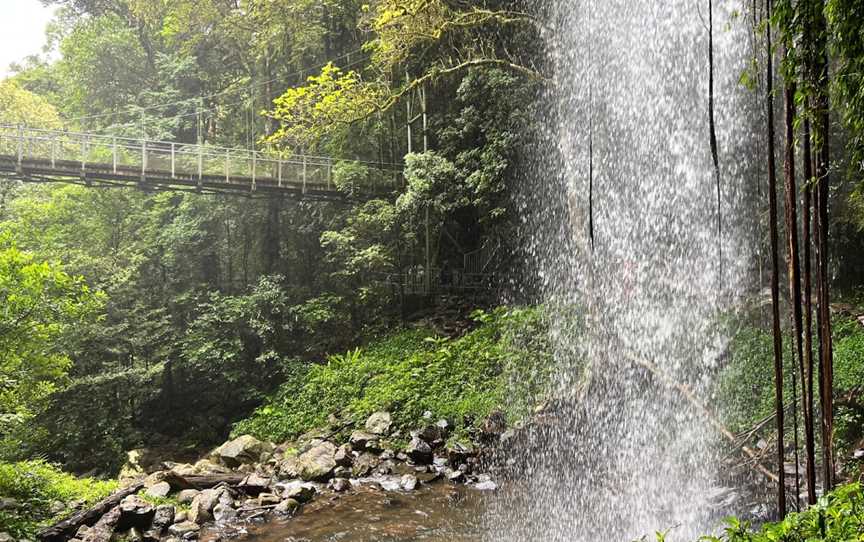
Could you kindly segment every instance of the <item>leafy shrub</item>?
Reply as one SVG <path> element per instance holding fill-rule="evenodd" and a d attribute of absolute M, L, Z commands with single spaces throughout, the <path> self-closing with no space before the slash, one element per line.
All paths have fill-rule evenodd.
<path fill-rule="evenodd" d="M 806 511 L 789 514 L 783 521 L 764 525 L 758 532 L 751 531 L 750 525 L 735 518 L 728 518 L 725 534 L 720 537 L 708 536 L 701 538 L 699 542 L 756 542 L 797 541 L 852 542 L 864 540 L 864 495 L 860 484 L 856 483 L 838 489 L 832 494 L 820 498 L 817 504 Z"/>
<path fill-rule="evenodd" d="M 417 424 L 428 410 L 437 418 L 447 418 L 463 429 L 500 407 L 512 419 L 524 414 L 542 391 L 548 378 L 551 362 L 542 316 L 538 309 L 500 308 L 491 313 L 477 312 L 474 316 L 481 326 L 457 339 L 438 338 L 421 329 L 402 331 L 365 347 L 330 357 L 326 365 L 313 365 L 296 369 L 271 400 L 233 428 L 235 435 L 248 433 L 273 441 L 283 441 L 325 424 L 330 413 L 348 415 L 358 422 L 379 409 L 391 411 L 396 427 L 407 429 Z"/>
<path fill-rule="evenodd" d="M 38 528 L 50 524 L 66 515 L 70 511 L 64 510 L 58 514 L 52 514 L 51 509 L 55 502 L 59 501 L 67 505 L 73 501 L 83 501 L 86 505 L 94 503 L 108 495 L 117 488 L 117 481 L 101 481 L 87 478 L 79 479 L 43 461 L 29 461 L 14 463 L 0 463 L 0 497 L 15 499 L 20 507 L 14 510 L 0 510 L 0 530 L 17 537 L 32 538 Z"/>

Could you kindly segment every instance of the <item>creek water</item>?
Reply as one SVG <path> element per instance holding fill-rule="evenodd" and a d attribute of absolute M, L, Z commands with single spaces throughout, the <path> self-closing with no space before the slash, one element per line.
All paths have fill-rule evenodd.
<path fill-rule="evenodd" d="M 482 524 L 479 520 L 485 509 L 484 502 L 490 495 L 469 487 L 438 483 L 408 493 L 400 492 L 387 492 L 368 486 L 361 486 L 345 494 L 323 494 L 304 507 L 303 512 L 295 517 L 263 523 L 252 523 L 237 527 L 232 532 L 216 529 L 203 533 L 201 542 L 211 542 L 229 536 L 252 542 L 390 542 L 480 542 Z"/>

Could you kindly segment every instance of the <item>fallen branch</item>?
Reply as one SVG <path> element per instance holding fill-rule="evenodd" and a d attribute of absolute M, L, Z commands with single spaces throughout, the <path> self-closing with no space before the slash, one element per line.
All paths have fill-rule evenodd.
<path fill-rule="evenodd" d="M 752 468 L 774 482 L 779 482 L 779 478 L 760 463 L 758 454 L 749 446 L 739 443 L 735 435 L 711 412 L 709 408 L 700 401 L 690 387 L 674 380 L 664 371 L 654 363 L 629 355 L 625 357 L 634 364 L 644 368 L 671 388 L 677 391 L 708 420 L 711 425 L 726 439 L 754 461 Z"/>
<path fill-rule="evenodd" d="M 62 542 L 72 537 L 82 525 L 92 526 L 105 514 L 116 506 L 125 498 L 140 491 L 144 486 L 143 482 L 139 482 L 118 491 L 87 509 L 76 514 L 39 532 L 36 536 L 44 542 Z"/>
<path fill-rule="evenodd" d="M 247 475 L 231 473 L 229 474 L 212 474 L 181 476 L 173 471 L 169 471 L 165 474 L 164 481 L 170 484 L 173 490 L 195 489 L 199 490 L 212 488 L 222 483 L 232 486 L 239 485 Z"/>

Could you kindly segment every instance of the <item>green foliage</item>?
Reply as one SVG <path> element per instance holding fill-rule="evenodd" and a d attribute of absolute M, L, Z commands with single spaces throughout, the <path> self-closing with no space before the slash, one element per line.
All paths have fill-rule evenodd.
<path fill-rule="evenodd" d="M 820 498 L 816 505 L 803 512 L 790 514 L 781 522 L 764 524 L 758 531 L 753 531 L 748 523 L 735 518 L 728 518 L 724 536 L 707 536 L 700 538 L 699 542 L 771 542 L 788 541 L 827 542 L 856 542 L 864 541 L 864 495 L 860 484 L 855 483 L 840 488 L 831 494 Z"/>
<path fill-rule="evenodd" d="M 283 441 L 325 424 L 330 413 L 339 414 L 360 421 L 377 410 L 388 410 L 393 414 L 396 427 L 409 429 L 421 422 L 424 412 L 429 411 L 436 417 L 452 419 L 460 429 L 468 427 L 499 407 L 513 420 L 527 413 L 547 384 L 551 363 L 542 315 L 538 309 L 500 308 L 491 313 L 477 312 L 478 328 L 457 339 L 433 337 L 424 329 L 407 330 L 374 342 L 364 348 L 329 357 L 327 364 L 295 369 L 274 397 L 251 416 L 234 427 L 234 434 L 250 433 L 271 441 Z"/>
<path fill-rule="evenodd" d="M 0 463 L 0 497 L 15 499 L 21 508 L 0 511 L 0 530 L 19 538 L 34 538 L 37 530 L 59 520 L 70 512 L 68 506 L 76 500 L 86 505 L 92 504 L 105 497 L 115 490 L 118 485 L 116 481 L 102 481 L 86 478 L 80 479 L 63 472 L 56 467 L 42 461 L 29 461 L 14 463 Z M 68 507 L 57 513 L 51 513 L 52 506 L 58 501 Z"/>
<path fill-rule="evenodd" d="M 69 275 L 57 264 L 37 260 L 34 256 L 9 245 L 0 238 L 0 312 L 0 433 L 4 437 L 0 444 L 0 453 L 4 457 L 21 454 L 18 448 L 21 444 L 14 435 L 26 431 L 26 426 L 35 414 L 44 409 L 47 401 L 66 375 L 71 363 L 62 346 L 74 327 L 94 316 L 101 303 L 101 297 L 90 290 L 81 279 Z"/>
<path fill-rule="evenodd" d="M 2 80 L 0 84 L 0 124 L 24 124 L 46 128 L 59 128 L 61 123 L 58 111 L 44 98 L 28 91 L 12 80 Z"/>

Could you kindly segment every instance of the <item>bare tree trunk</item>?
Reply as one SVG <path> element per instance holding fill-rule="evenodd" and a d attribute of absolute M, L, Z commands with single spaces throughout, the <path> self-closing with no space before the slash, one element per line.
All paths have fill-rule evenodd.
<path fill-rule="evenodd" d="M 787 248 L 787 267 L 789 286 L 789 297 L 794 336 L 794 347 L 792 364 L 793 372 L 797 361 L 801 382 L 801 392 L 805 399 L 802 403 L 805 433 L 809 427 L 806 404 L 806 381 L 803 364 L 802 326 L 801 291 L 797 208 L 797 191 L 795 175 L 795 137 L 794 122 L 796 114 L 795 98 L 796 86 L 795 81 L 787 81 L 785 87 L 785 161 L 784 165 L 785 181 L 785 221 Z M 793 373 L 793 414 L 794 424 L 796 508 L 800 510 L 799 444 L 798 407 L 796 379 Z M 791 38 L 787 37 L 786 55 L 788 56 Z"/>
<path fill-rule="evenodd" d="M 803 162 L 805 183 L 803 193 L 802 214 L 803 250 L 803 261 L 804 267 L 803 274 L 804 346 L 803 369 L 802 373 L 803 385 L 802 391 L 804 404 L 806 469 L 808 497 L 808 505 L 816 505 L 815 446 L 814 423 L 813 361 L 812 342 L 812 294 L 811 251 L 810 247 L 811 239 L 811 182 L 813 174 L 810 126 L 810 119 L 805 117 L 803 125 Z"/>
<path fill-rule="evenodd" d="M 819 341 L 820 399 L 822 410 L 822 425 L 824 485 L 826 491 L 833 489 L 835 474 L 833 451 L 833 352 L 831 332 L 830 297 L 828 270 L 828 236 L 829 220 L 828 215 L 830 150 L 829 139 L 830 125 L 828 91 L 829 79 L 827 53 L 827 45 L 825 37 L 826 25 L 823 10 L 817 9 L 815 15 L 816 44 L 814 74 L 816 78 L 816 120 L 814 131 L 816 157 L 815 216 L 814 230 L 816 251 Z"/>
<path fill-rule="evenodd" d="M 772 322 L 774 353 L 775 401 L 777 439 L 778 505 L 778 515 L 783 518 L 786 514 L 785 476 L 784 465 L 784 427 L 782 339 L 780 327 L 779 302 L 778 224 L 776 195 L 777 191 L 775 144 L 773 81 L 774 76 L 771 31 L 771 27 L 769 22 L 766 26 L 767 62 L 767 81 L 766 94 L 768 145 L 768 177 L 769 221 L 772 269 L 771 276 Z M 772 13 L 771 0 L 766 0 L 767 17 L 769 21 Z"/>

